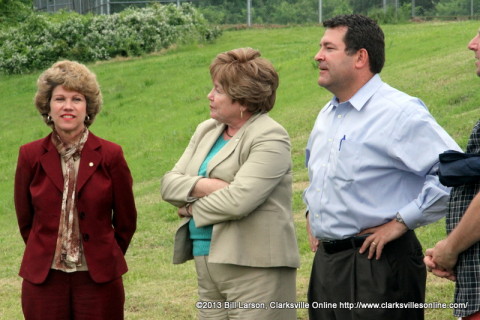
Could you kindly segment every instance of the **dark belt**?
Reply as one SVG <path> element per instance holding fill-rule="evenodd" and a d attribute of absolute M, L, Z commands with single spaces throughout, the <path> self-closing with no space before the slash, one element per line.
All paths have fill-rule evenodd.
<path fill-rule="evenodd" d="M 340 240 L 325 241 L 321 241 L 321 243 L 326 253 L 331 254 L 350 249 L 353 249 L 360 248 L 368 235 L 365 235 L 361 236 L 356 236 Z"/>

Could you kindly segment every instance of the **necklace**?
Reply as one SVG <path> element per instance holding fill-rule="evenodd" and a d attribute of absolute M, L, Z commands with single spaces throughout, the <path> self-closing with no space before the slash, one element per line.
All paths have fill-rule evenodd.
<path fill-rule="evenodd" d="M 228 132 L 228 126 L 225 130 L 225 134 L 229 137 L 232 138 L 233 136 L 234 135 L 230 135 Z"/>

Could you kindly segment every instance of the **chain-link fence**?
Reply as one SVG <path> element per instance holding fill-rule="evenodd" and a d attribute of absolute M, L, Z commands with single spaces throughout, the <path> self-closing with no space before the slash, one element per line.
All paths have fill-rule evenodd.
<path fill-rule="evenodd" d="M 371 16 L 378 20 L 385 22 L 414 19 L 477 19 L 480 15 L 480 0 L 34 0 L 34 6 L 38 11 L 54 12 L 62 9 L 75 11 L 81 13 L 109 14 L 121 11 L 129 6 L 143 7 L 155 2 L 164 3 L 174 3 L 178 5 L 185 1 L 190 2 L 202 12 L 207 19 L 213 23 L 222 24 L 280 24 L 317 23 L 339 14 L 352 13 L 358 13 Z"/>

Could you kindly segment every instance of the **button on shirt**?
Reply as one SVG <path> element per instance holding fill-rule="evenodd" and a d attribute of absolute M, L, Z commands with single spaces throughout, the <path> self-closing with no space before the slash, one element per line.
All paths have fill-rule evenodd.
<path fill-rule="evenodd" d="M 457 144 L 433 118 L 422 101 L 393 88 L 383 82 L 378 73 L 358 91 L 349 101 L 341 103 L 335 97 L 320 111 L 308 141 L 306 152 L 306 161 L 310 183 L 303 196 L 308 211 L 312 232 L 319 240 L 342 239 L 355 235 L 365 229 L 387 223 L 399 212 L 408 227 L 412 229 L 435 221 L 444 216 L 450 189 L 441 185 L 437 177 L 438 155 L 447 150 L 461 150 Z"/>

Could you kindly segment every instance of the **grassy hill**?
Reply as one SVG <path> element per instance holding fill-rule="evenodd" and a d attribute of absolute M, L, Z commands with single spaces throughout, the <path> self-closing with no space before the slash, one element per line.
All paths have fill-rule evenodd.
<path fill-rule="evenodd" d="M 190 262 L 179 266 L 171 265 L 173 234 L 178 221 L 175 208 L 161 201 L 159 190 L 159 182 L 162 175 L 172 167 L 183 151 L 197 124 L 209 117 L 207 96 L 211 87 L 208 66 L 217 53 L 239 47 L 252 47 L 260 50 L 264 57 L 272 61 L 281 76 L 276 107 L 271 112 L 271 116 L 284 125 L 291 135 L 294 166 L 294 212 L 302 261 L 297 283 L 298 301 L 305 301 L 312 258 L 306 239 L 301 193 L 308 181 L 304 165 L 304 148 L 317 113 L 332 95 L 317 85 L 318 72 L 313 61 L 324 28 L 317 26 L 228 31 L 213 44 L 198 46 L 184 46 L 161 53 L 131 60 L 119 60 L 89 65 L 97 74 L 104 96 L 105 105 L 91 129 L 95 134 L 122 145 L 135 181 L 135 193 L 138 210 L 138 229 L 127 255 L 130 271 L 124 278 L 126 289 L 126 319 L 194 319 L 196 312 L 194 303 L 197 299 L 194 265 Z M 478 118 L 480 99 L 480 79 L 476 78 L 473 54 L 465 48 L 478 29 L 478 22 L 456 22 L 452 23 L 430 23 L 382 26 L 386 35 L 387 61 L 381 78 L 393 86 L 423 99 L 439 123 L 464 147 L 473 126 Z M 13 204 L 13 178 L 19 146 L 49 134 L 49 128 L 43 124 L 33 104 L 36 80 L 40 72 L 21 76 L 0 76 L 0 319 L 22 319 L 20 303 L 20 279 L 17 274 L 24 246 L 18 231 Z M 453 294 L 453 284 L 445 280 L 428 277 L 427 302 L 451 303 Z M 445 235 L 443 220 L 416 231 L 426 249 Z M 433 320 L 452 319 L 451 309 L 426 310 L 426 318 Z M 298 319 L 307 319 L 306 310 L 298 310 Z"/>

